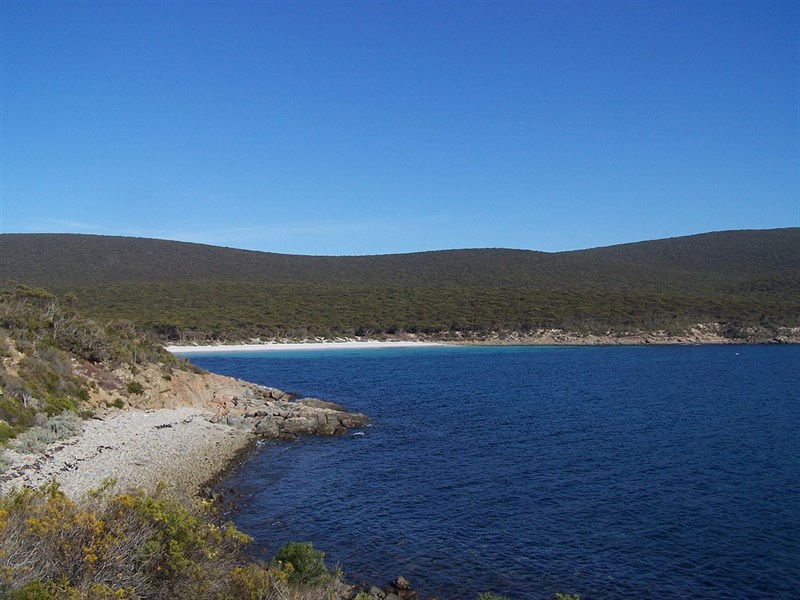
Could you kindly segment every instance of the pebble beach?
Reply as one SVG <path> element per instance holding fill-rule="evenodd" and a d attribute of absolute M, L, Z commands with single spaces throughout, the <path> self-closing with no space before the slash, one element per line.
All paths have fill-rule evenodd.
<path fill-rule="evenodd" d="M 55 480 L 67 496 L 76 500 L 108 479 L 115 479 L 119 490 L 134 488 L 153 490 L 161 483 L 165 492 L 180 498 L 193 500 L 207 482 L 228 468 L 237 455 L 245 449 L 253 438 L 251 433 L 220 423 L 208 421 L 209 413 L 201 409 L 186 407 L 148 411 L 134 410 L 121 411 L 106 418 L 85 421 L 83 434 L 60 442 L 50 447 L 44 455 L 26 455 L 9 452 L 13 464 L 0 478 L 0 493 L 24 486 L 37 487 Z"/>

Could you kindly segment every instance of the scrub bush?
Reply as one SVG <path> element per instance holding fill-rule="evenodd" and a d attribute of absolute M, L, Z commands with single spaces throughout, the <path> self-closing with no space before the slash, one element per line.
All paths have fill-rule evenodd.
<path fill-rule="evenodd" d="M 0 421 L 0 446 L 5 445 L 8 441 L 16 436 L 15 430 L 8 424 L 4 421 Z"/>
<path fill-rule="evenodd" d="M 279 549 L 273 560 L 275 566 L 291 565 L 290 573 L 288 579 L 290 583 L 299 584 L 315 584 L 330 578 L 330 574 L 327 569 L 324 562 L 324 552 L 315 550 L 312 544 L 307 542 L 290 542 Z"/>
<path fill-rule="evenodd" d="M 55 600 L 63 598 L 124 600 L 136 598 L 161 599 L 270 600 L 306 600 L 330 598 L 336 580 L 330 577 L 312 584 L 294 584 L 289 581 L 295 570 L 287 563 L 268 566 L 249 561 L 242 551 L 251 539 L 230 524 L 217 524 L 209 513 L 193 513 L 173 499 L 138 492 L 112 493 L 114 482 L 110 482 L 78 502 L 68 499 L 54 483 L 35 491 L 29 488 L 13 491 L 0 499 L 0 598 Z M 308 579 L 316 579 L 322 554 L 301 543 L 287 555 L 295 558 Z M 310 560 L 308 565 L 297 557 Z"/>
<path fill-rule="evenodd" d="M 142 394 L 145 391 L 141 383 L 134 381 L 127 383 L 126 389 L 129 394 L 138 395 Z"/>
<path fill-rule="evenodd" d="M 5 451 L 0 451 L 0 474 L 4 473 L 12 464 Z"/>
<path fill-rule="evenodd" d="M 33 454 L 41 454 L 51 443 L 79 435 L 84 428 L 80 416 L 73 412 L 65 412 L 48 418 L 41 426 L 32 427 L 17 436 L 13 443 L 16 450 L 22 453 Z"/>

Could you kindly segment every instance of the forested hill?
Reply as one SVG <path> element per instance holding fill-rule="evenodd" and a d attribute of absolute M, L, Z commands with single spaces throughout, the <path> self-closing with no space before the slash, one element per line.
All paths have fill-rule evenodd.
<path fill-rule="evenodd" d="M 679 329 L 698 322 L 724 323 L 739 327 L 756 324 L 768 327 L 800 325 L 800 228 L 720 232 L 571 252 L 551 253 L 502 249 L 453 250 L 392 255 L 337 257 L 285 255 L 150 239 L 62 234 L 0 234 L 0 278 L 77 296 L 80 309 L 100 318 L 123 318 L 154 328 L 169 337 L 219 337 L 337 335 L 421 332 L 446 334 L 457 331 L 518 331 L 554 327 L 582 330 Z"/>

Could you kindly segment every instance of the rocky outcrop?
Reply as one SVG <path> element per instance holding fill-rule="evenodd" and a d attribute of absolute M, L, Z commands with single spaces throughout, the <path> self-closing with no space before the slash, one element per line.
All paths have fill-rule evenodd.
<path fill-rule="evenodd" d="M 354 588 L 353 592 L 350 598 L 365 598 L 369 600 L 420 600 L 419 596 L 411 587 L 410 583 L 403 576 L 399 576 L 390 584 L 382 588 L 373 585 L 368 587 Z"/>
<path fill-rule="evenodd" d="M 340 405 L 313 398 L 297 398 L 283 391 L 220 375 L 180 370 L 165 371 L 162 364 L 136 368 L 125 366 L 110 372 L 94 368 L 90 364 L 76 365 L 76 369 L 93 382 L 90 394 L 90 403 L 96 411 L 106 414 L 129 408 L 148 410 L 191 408 L 204 410 L 213 423 L 221 423 L 271 439 L 291 440 L 301 435 L 342 435 L 350 429 L 366 425 L 368 419 L 362 414 L 348 412 Z"/>
<path fill-rule="evenodd" d="M 352 428 L 362 427 L 368 423 L 364 414 L 348 412 L 338 405 L 317 399 L 307 398 L 298 400 L 282 399 L 274 399 L 273 395 L 283 394 L 277 390 L 269 389 L 269 396 L 258 398 L 252 396 L 247 398 L 233 397 L 224 412 L 218 413 L 211 418 L 211 422 L 224 422 L 231 426 L 251 431 L 265 438 L 285 440 L 292 440 L 301 435 L 342 435 Z"/>

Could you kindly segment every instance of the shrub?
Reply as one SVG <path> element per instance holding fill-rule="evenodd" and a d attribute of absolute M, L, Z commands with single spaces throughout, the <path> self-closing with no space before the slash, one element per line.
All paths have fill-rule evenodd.
<path fill-rule="evenodd" d="M 4 531 L 0 549 L 0 572 L 11 573 L 5 585 L 24 597 L 48 597 L 45 592 L 54 593 L 53 597 L 65 597 L 54 592 L 56 584 L 79 589 L 83 597 L 96 597 L 91 585 L 104 586 L 122 599 L 127 590 L 136 590 L 138 597 L 209 597 L 226 578 L 220 577 L 219 566 L 227 570 L 226 558 L 249 539 L 230 526 L 219 527 L 209 522 L 201 522 L 176 503 L 155 497 L 123 494 L 112 496 L 104 489 L 80 503 L 72 502 L 53 484 L 39 490 L 26 489 L 13 492 L 0 500 L 0 527 Z"/>
<path fill-rule="evenodd" d="M 16 431 L 8 424 L 4 421 L 0 421 L 0 445 L 4 444 L 16 436 Z"/>
<path fill-rule="evenodd" d="M 507 600 L 506 596 L 501 596 L 488 592 L 479 593 L 478 600 Z"/>
<path fill-rule="evenodd" d="M 126 389 L 129 394 L 139 395 L 143 393 L 144 389 L 141 383 L 134 381 L 127 383 Z"/>
<path fill-rule="evenodd" d="M 8 470 L 12 463 L 8 457 L 6 452 L 4 450 L 0 452 L 0 474 L 1 474 Z"/>
<path fill-rule="evenodd" d="M 290 542 L 279 549 L 273 560 L 273 564 L 277 566 L 284 565 L 291 565 L 291 571 L 288 578 L 290 583 L 299 584 L 311 584 L 320 583 L 331 577 L 324 563 L 324 553 L 314 549 L 312 544 L 308 542 Z"/>
<path fill-rule="evenodd" d="M 26 407 L 21 400 L 11 395 L 10 391 L 11 383 L 7 381 L 4 395 L 0 396 L 0 418 L 18 431 L 26 429 L 34 424 L 35 420 L 35 411 L 30 407 Z"/>
<path fill-rule="evenodd" d="M 0 499 L 0 598 L 51 600 L 66 598 L 98 600 L 213 598 L 219 600 L 296 600 L 331 597 L 335 580 L 330 579 L 313 587 L 290 584 L 289 578 L 295 572 L 289 563 L 269 566 L 248 562 L 241 549 L 251 540 L 230 524 L 218 525 L 204 513 L 192 513 L 173 500 L 141 493 L 113 494 L 113 482 L 108 482 L 79 502 L 70 501 L 53 483 L 36 491 L 28 488 L 13 491 Z M 285 552 L 301 565 L 306 558 L 312 565 L 303 569 L 307 574 L 318 569 L 322 554 L 314 551 L 309 544 L 300 544 Z"/>
<path fill-rule="evenodd" d="M 4 333 L 0 332 L 0 357 L 6 357 L 11 355 L 11 346 L 9 341 Z"/>
<path fill-rule="evenodd" d="M 66 412 L 48 418 L 41 426 L 33 427 L 18 435 L 14 443 L 15 448 L 21 453 L 40 454 L 53 442 L 79 435 L 83 430 L 83 424 L 80 416 L 73 412 Z"/>
<path fill-rule="evenodd" d="M 48 415 L 53 416 L 60 414 L 66 411 L 73 411 L 77 408 L 75 402 L 68 397 L 61 396 L 63 397 L 47 397 L 45 400 L 44 412 Z"/>

